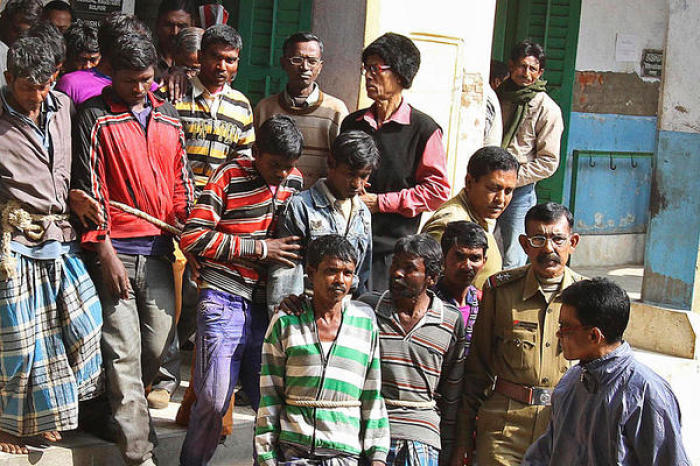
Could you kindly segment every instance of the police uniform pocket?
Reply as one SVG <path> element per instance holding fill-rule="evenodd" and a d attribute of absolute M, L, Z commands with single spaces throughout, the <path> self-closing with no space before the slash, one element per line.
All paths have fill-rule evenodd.
<path fill-rule="evenodd" d="M 512 330 L 504 336 L 502 342 L 503 354 L 506 364 L 515 369 L 522 369 L 534 367 L 535 362 L 536 330 L 522 329 L 517 328 Z"/>

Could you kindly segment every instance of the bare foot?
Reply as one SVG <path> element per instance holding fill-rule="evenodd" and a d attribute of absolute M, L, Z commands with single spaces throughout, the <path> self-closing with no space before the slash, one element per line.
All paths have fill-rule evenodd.
<path fill-rule="evenodd" d="M 0 432 L 0 451 L 13 454 L 28 454 L 28 450 L 20 438 L 10 434 L 4 432 Z"/>
<path fill-rule="evenodd" d="M 57 431 L 48 431 L 50 432 L 45 432 L 40 434 L 40 437 L 50 442 L 57 442 L 62 440 L 62 435 Z"/>

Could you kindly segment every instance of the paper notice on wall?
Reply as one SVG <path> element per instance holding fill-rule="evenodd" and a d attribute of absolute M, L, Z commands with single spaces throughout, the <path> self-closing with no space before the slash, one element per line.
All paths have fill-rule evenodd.
<path fill-rule="evenodd" d="M 634 62 L 639 61 L 638 40 L 638 36 L 631 34 L 626 34 L 618 33 L 616 36 L 615 61 L 619 62 Z"/>

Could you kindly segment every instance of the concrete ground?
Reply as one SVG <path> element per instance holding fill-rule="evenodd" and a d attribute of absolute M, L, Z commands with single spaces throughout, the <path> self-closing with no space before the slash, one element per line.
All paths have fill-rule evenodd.
<path fill-rule="evenodd" d="M 700 384 L 700 365 L 699 361 L 672 357 L 635 349 L 635 356 L 664 377 L 671 385 L 678 398 L 682 414 L 684 443 L 693 464 L 700 464 L 700 444 L 696 441 L 700 434 L 700 403 L 695 391 Z M 124 464 L 115 445 L 97 438 L 87 433 L 75 432 L 65 434 L 65 440 L 56 446 L 34 451 L 27 456 L 0 453 L 0 465 L 5 466 L 61 466 L 65 465 L 86 466 L 120 466 Z M 159 438 L 159 445 L 155 452 L 161 466 L 174 466 L 178 464 L 179 454 L 186 430 L 173 422 L 189 376 L 189 363 L 192 353 L 184 353 L 182 372 L 184 382 L 167 409 L 151 411 Z M 234 416 L 234 433 L 218 449 L 211 463 L 215 466 L 249 466 L 252 462 L 252 440 L 254 420 L 254 413 L 249 407 L 237 407 Z M 580 267 L 575 270 L 586 277 L 606 276 L 627 290 L 631 299 L 639 301 L 643 275 L 643 267 L 631 265 L 612 267 Z"/>
<path fill-rule="evenodd" d="M 64 440 L 55 446 L 32 450 L 29 455 L 13 455 L 0 452 L 0 465 L 5 466 L 124 466 L 118 449 L 115 444 L 105 441 L 85 432 L 69 432 L 64 434 Z M 159 441 L 156 454 L 159 466 L 175 466 L 179 464 L 179 454 L 187 429 L 175 424 L 174 420 L 185 390 L 189 383 L 191 352 L 182 352 L 182 369 L 183 383 L 173 396 L 168 408 L 160 410 L 150 410 L 154 422 Z M 234 415 L 234 433 L 226 439 L 224 444 L 219 446 L 214 457 L 210 463 L 213 466 L 248 466 L 252 464 L 252 444 L 254 420 L 254 411 L 246 406 L 236 408 Z"/>
<path fill-rule="evenodd" d="M 640 300 L 643 275 L 643 266 L 639 265 L 622 265 L 624 266 L 604 267 L 574 267 L 574 270 L 580 274 L 590 278 L 602 276 L 607 278 L 613 281 L 626 290 L 631 300 Z"/>

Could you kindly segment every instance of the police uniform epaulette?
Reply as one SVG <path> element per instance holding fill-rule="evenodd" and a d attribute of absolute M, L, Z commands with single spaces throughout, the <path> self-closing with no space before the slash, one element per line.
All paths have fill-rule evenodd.
<path fill-rule="evenodd" d="M 529 267 L 527 265 L 522 267 L 502 271 L 492 275 L 488 279 L 490 287 L 495 288 L 502 286 L 506 284 L 514 281 L 525 276 Z"/>

